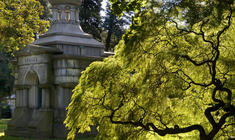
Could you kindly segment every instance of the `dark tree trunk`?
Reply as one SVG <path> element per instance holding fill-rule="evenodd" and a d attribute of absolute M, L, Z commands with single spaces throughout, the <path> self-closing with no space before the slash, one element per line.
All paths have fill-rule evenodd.
<path fill-rule="evenodd" d="M 111 38 L 112 34 L 112 30 L 108 30 L 107 38 L 106 38 L 105 51 L 109 51 L 110 49 Z"/>

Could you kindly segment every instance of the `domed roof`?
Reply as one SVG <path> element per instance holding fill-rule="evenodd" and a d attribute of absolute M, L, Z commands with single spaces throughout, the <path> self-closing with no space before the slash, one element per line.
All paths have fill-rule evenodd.
<path fill-rule="evenodd" d="M 80 6 L 82 2 L 82 0 L 49 0 L 49 1 L 52 5 L 65 4 L 70 4 Z"/>

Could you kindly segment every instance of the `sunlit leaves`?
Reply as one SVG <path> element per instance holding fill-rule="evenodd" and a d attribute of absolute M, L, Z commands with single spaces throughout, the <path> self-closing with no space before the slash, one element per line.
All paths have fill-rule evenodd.
<path fill-rule="evenodd" d="M 65 122 L 70 130 L 71 129 L 69 136 L 73 136 L 77 129 L 86 130 L 89 126 L 94 124 L 98 125 L 99 137 L 101 139 L 109 138 L 116 139 L 144 139 L 153 138 L 152 128 L 144 128 L 149 123 L 153 123 L 158 129 L 165 130 L 175 130 L 196 124 L 202 126 L 206 134 L 205 135 L 209 134 L 215 127 L 208 121 L 208 117 L 204 115 L 206 108 L 218 105 L 212 97 L 214 88 L 226 88 L 234 91 L 234 51 L 235 47 L 234 36 L 234 20 L 230 9 L 234 9 L 234 5 L 229 5 L 229 0 L 221 3 L 218 2 L 195 0 L 191 1 L 150 1 L 136 15 L 129 30 L 122 41 L 116 46 L 115 55 L 104 60 L 105 61 L 92 63 L 83 73 L 80 79 L 79 85 L 75 89 L 71 104 L 69 105 L 67 118 Z M 228 138 L 234 129 L 231 125 L 234 121 L 234 117 L 230 117 L 214 138 Z M 215 98 L 228 105 L 234 105 L 234 92 L 230 100 L 227 92 L 221 91 L 216 91 Z M 167 135 L 163 138 L 167 139 L 179 137 L 186 139 L 198 139 L 199 135 L 198 131 L 188 131 L 187 134 Z M 223 115 L 227 113 L 223 106 L 217 110 L 210 112 L 215 121 L 219 121 Z M 125 11 L 126 6 L 119 3 L 127 3 L 132 1 L 118 1 L 111 1 L 117 4 L 120 9 Z M 216 7 L 218 5 L 228 5 L 228 7 L 222 7 L 222 13 L 218 14 Z M 160 11 L 154 11 L 154 7 Z M 197 11 L 192 11 L 195 7 Z M 180 17 L 177 13 L 181 13 Z"/>
<path fill-rule="evenodd" d="M 39 16 L 43 13 L 43 8 L 37 0 L 1 0 L 0 3 L 0 35 L 0 49 L 4 49 L 5 51 L 13 53 L 14 52 L 18 50 L 22 47 L 34 41 L 35 35 L 37 33 L 41 34 L 45 32 L 46 31 L 49 24 L 49 22 L 48 21 L 40 20 Z"/>
<path fill-rule="evenodd" d="M 112 1 L 112 9 L 116 15 L 121 16 L 123 12 L 124 11 L 128 12 L 131 11 L 135 11 L 136 13 L 140 11 L 144 4 L 145 4 L 146 0 L 110 0 L 111 3 Z"/>

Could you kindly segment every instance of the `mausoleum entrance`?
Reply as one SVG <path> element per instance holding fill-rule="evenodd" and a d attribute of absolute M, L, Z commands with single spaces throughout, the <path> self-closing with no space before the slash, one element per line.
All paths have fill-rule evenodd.
<path fill-rule="evenodd" d="M 37 74 L 35 71 L 31 71 L 30 73 L 29 71 L 25 79 L 25 85 L 28 85 L 29 89 L 27 91 L 28 98 L 25 98 L 29 100 L 27 102 L 28 104 L 27 106 L 30 108 L 36 108 L 38 109 L 42 107 L 42 90 L 39 86 L 39 82 Z"/>

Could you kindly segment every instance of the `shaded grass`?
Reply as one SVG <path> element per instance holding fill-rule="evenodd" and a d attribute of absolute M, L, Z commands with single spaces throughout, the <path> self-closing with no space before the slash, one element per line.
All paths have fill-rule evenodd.
<path fill-rule="evenodd" d="M 7 124 L 10 119 L 1 119 L 0 122 L 0 137 L 3 133 L 4 135 L 4 132 L 7 128 Z"/>
<path fill-rule="evenodd" d="M 66 140 L 64 139 L 42 139 L 28 138 L 16 137 L 8 136 L 4 136 L 4 132 L 7 128 L 7 124 L 10 119 L 1 119 L 0 122 L 0 140 Z M 95 140 L 95 138 L 91 137 L 87 138 L 79 138 L 75 140 Z"/>
<path fill-rule="evenodd" d="M 0 140 L 66 140 L 64 139 L 40 139 L 26 138 L 16 137 L 6 136 L 2 136 L 1 138 L 0 136 Z M 78 138 L 80 139 L 75 139 L 78 140 L 95 140 L 95 138 Z"/>

